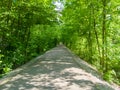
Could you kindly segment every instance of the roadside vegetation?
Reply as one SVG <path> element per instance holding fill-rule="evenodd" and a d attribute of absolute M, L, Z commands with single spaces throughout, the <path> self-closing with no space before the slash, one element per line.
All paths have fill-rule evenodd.
<path fill-rule="evenodd" d="M 104 79 L 110 82 L 114 82 L 120 85 L 120 24 L 119 26 L 120 20 L 120 4 L 119 0 L 63 0 L 1 0 L 0 3 L 0 75 L 1 77 L 9 72 L 14 69 L 24 64 L 30 60 L 35 57 L 56 46 L 60 42 L 61 42 L 68 47 L 81 58 L 96 67 L 103 76 Z"/>

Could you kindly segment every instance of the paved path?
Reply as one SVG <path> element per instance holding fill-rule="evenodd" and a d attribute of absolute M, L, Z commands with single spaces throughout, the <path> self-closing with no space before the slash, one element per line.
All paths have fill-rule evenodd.
<path fill-rule="evenodd" d="M 0 80 L 0 90 L 115 90 L 107 83 L 101 80 L 100 77 L 96 71 L 89 65 L 85 62 L 81 60 L 70 52 L 67 48 L 61 45 L 47 52 L 43 55 L 33 60 L 27 64 L 18 69 L 17 69 L 4 78 L 5 79 Z"/>

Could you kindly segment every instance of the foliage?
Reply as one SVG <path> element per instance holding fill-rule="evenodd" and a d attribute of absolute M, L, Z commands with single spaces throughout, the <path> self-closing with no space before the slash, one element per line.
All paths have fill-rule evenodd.
<path fill-rule="evenodd" d="M 56 45 L 53 43 L 54 39 L 53 35 L 55 27 L 54 26 L 57 22 L 55 10 L 54 9 L 55 7 L 50 0 L 35 0 L 37 1 L 31 0 L 8 0 L 10 1 L 4 0 L 6 1 L 0 1 L 0 48 L 1 52 L 0 57 L 0 74 L 3 74 L 8 72 L 12 69 L 14 69 L 21 65 L 22 65 L 28 61 L 32 58 Z M 36 25 L 46 27 L 42 29 L 43 30 L 36 28 L 38 26 Z M 51 29 L 51 33 L 48 32 L 49 29 Z M 2 55 L 4 55 L 5 56 L 1 58 Z M 48 38 L 46 37 L 49 36 Z"/>
<path fill-rule="evenodd" d="M 63 11 L 62 13 L 62 17 L 61 17 L 63 24 L 62 31 L 62 42 L 69 47 L 77 54 L 82 58 L 93 65 L 97 67 L 99 71 L 103 74 L 104 79 L 109 80 L 115 82 L 115 80 L 119 80 L 117 81 L 120 82 L 120 76 L 118 73 L 120 69 L 119 64 L 120 60 L 119 56 L 120 50 L 119 46 L 120 44 L 119 39 L 120 41 L 120 32 L 119 28 L 120 28 L 119 24 L 120 20 L 118 19 L 120 14 L 119 11 L 120 3 L 116 0 L 93 0 L 87 1 L 89 0 L 66 0 L 66 3 L 63 5 L 65 6 Z M 114 75 L 113 73 L 114 71 Z"/>
<path fill-rule="evenodd" d="M 58 0 L 64 6 L 63 10 L 55 11 L 55 7 L 54 2 L 57 2 L 57 0 L 9 0 L 10 1 L 5 0 L 1 0 L 0 3 L 0 51 L 1 49 L 0 56 L 0 74 L 4 74 L 16 68 L 21 65 L 25 64 L 27 62 L 32 58 L 56 46 L 60 41 L 72 50 L 83 59 L 95 66 L 96 66 L 99 71 L 103 74 L 103 78 L 108 81 L 113 82 L 120 83 L 120 55 L 119 57 L 120 51 L 120 24 L 119 26 L 120 20 L 120 4 L 119 0 Z"/>

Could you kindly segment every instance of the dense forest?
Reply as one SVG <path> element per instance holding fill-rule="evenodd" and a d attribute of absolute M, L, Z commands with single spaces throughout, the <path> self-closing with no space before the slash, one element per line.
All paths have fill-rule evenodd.
<path fill-rule="evenodd" d="M 120 84 L 120 24 L 119 26 L 120 20 L 120 0 L 0 0 L 0 77 L 6 74 L 12 70 L 24 64 L 30 60 L 35 57 L 56 46 L 60 41 L 69 48 L 76 54 L 81 58 L 96 67 L 99 71 L 105 80 L 119 84 Z"/>

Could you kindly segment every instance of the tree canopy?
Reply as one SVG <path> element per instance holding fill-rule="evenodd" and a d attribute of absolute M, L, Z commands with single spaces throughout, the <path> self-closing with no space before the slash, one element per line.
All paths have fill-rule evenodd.
<path fill-rule="evenodd" d="M 2 76 L 10 71 L 27 62 L 31 59 L 44 52 L 56 46 L 60 42 L 61 42 L 68 47 L 81 58 L 90 63 L 98 69 L 102 74 L 104 79 L 110 82 L 114 82 L 120 84 L 120 47 L 120 24 L 119 26 L 120 20 L 120 4 L 119 0 L 1 0 L 0 3 L 0 76 Z"/>

